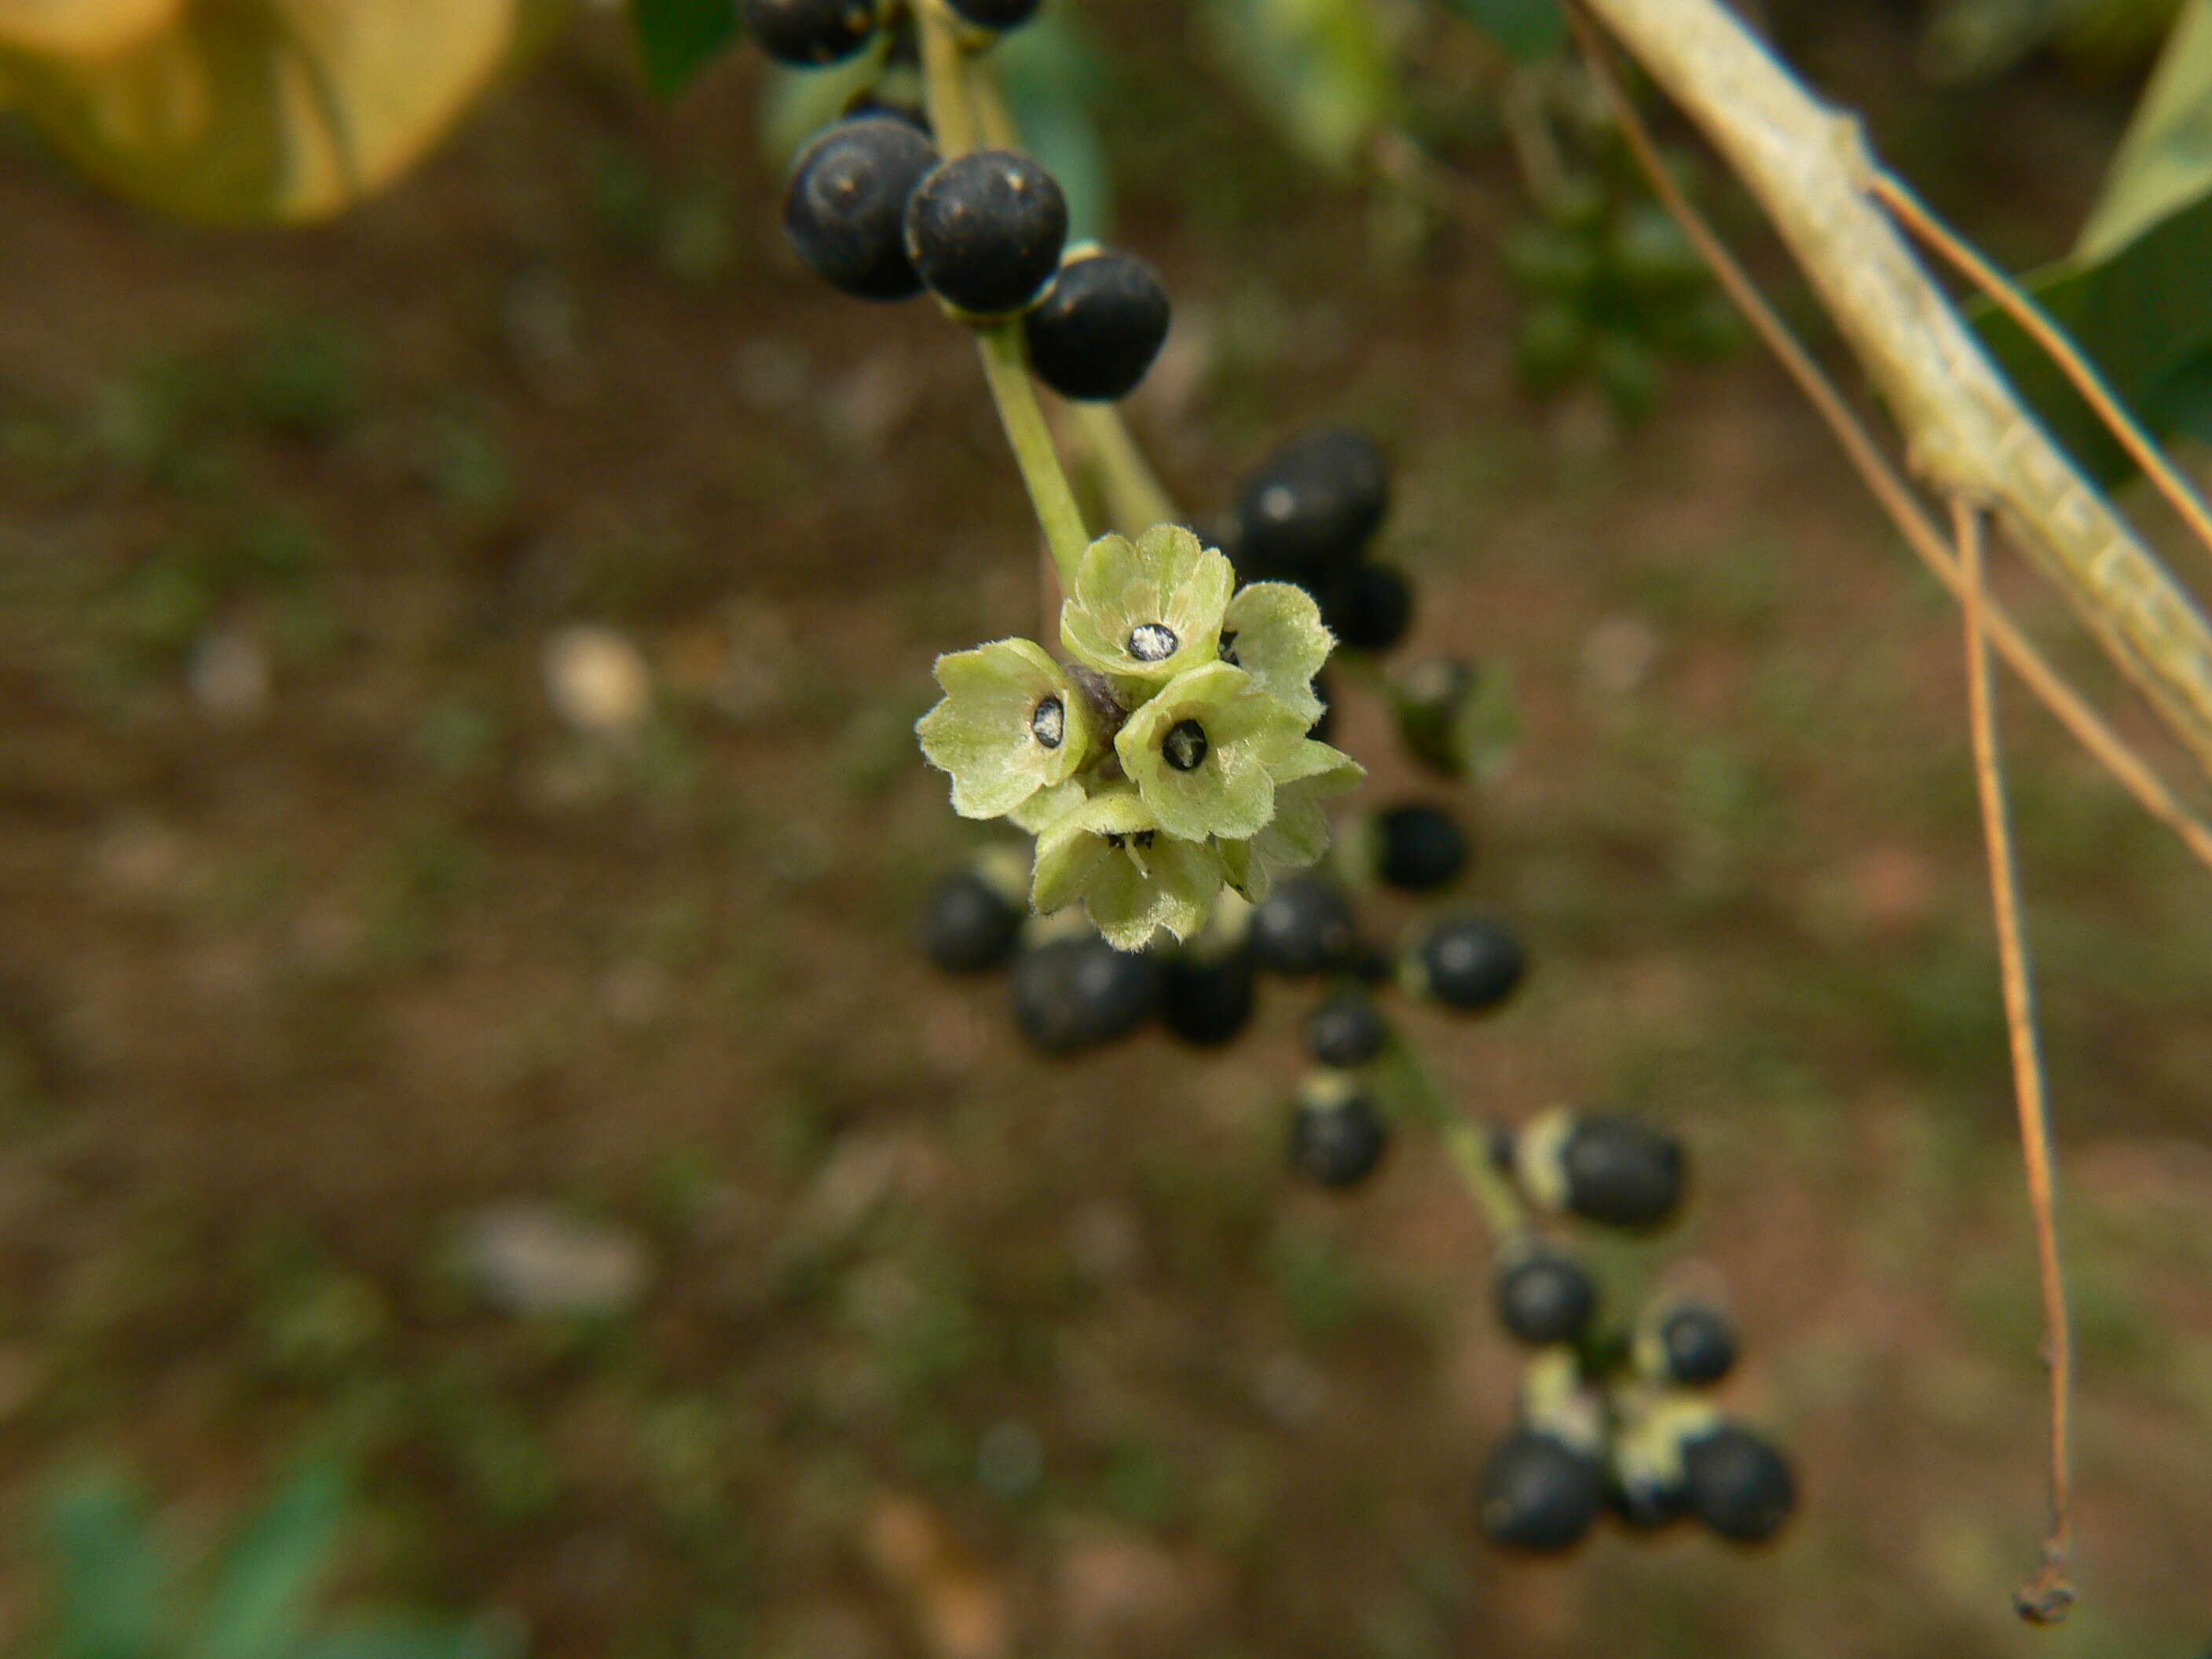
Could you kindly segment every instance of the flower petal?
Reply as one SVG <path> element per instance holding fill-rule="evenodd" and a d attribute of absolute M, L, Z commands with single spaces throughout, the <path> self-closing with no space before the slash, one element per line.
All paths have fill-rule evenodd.
<path fill-rule="evenodd" d="M 1245 585 L 1229 600 L 1222 623 L 1221 647 L 1223 658 L 1244 668 L 1262 690 L 1290 707 L 1309 726 L 1322 714 L 1323 706 L 1311 684 L 1333 648 L 1334 639 L 1322 623 L 1317 603 L 1305 589 L 1287 582 L 1265 581 Z"/>

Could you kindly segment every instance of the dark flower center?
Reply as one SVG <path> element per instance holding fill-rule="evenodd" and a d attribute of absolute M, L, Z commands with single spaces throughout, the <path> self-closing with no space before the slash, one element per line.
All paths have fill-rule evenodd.
<path fill-rule="evenodd" d="M 1237 630 L 1224 630 L 1219 636 L 1218 654 L 1220 660 L 1231 665 L 1242 665 L 1234 648 L 1234 642 L 1237 636 Z"/>
<path fill-rule="evenodd" d="M 1177 771 L 1187 772 L 1194 770 L 1204 762 L 1210 750 L 1209 739 L 1201 724 L 1194 719 L 1185 719 L 1171 728 L 1164 740 L 1163 753 L 1167 764 Z"/>
<path fill-rule="evenodd" d="M 1151 830 L 1146 830 L 1126 835 L 1109 832 L 1103 837 L 1109 848 L 1119 850 L 1133 846 L 1140 850 L 1148 849 L 1153 845 L 1157 831 Z"/>
<path fill-rule="evenodd" d="M 1066 711 L 1061 699 L 1055 696 L 1047 697 L 1039 702 L 1033 712 L 1030 726 L 1036 740 L 1047 750 L 1057 750 L 1064 741 L 1066 731 Z"/>
<path fill-rule="evenodd" d="M 1163 623 L 1147 623 L 1136 626 L 1128 635 L 1127 648 L 1131 656 L 1142 662 L 1155 663 L 1165 660 L 1176 653 L 1180 641 L 1176 633 Z"/>

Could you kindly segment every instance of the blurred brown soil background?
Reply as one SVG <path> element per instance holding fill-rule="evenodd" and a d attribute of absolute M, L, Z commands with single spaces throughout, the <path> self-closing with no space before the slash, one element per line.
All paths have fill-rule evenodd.
<path fill-rule="evenodd" d="M 519 1613 L 549 1658 L 1452 1656 L 2193 1656 L 2212 1634 L 2212 886 L 2019 696 L 2006 698 L 2081 1323 L 2081 1614 L 2059 1633 L 2023 1632 L 2007 1609 L 2043 1519 L 2038 1321 L 1965 730 L 1956 623 L 1768 365 L 1680 373 L 1647 425 L 1516 389 L 1493 241 L 1518 192 L 1502 149 L 1468 192 L 1468 219 L 1413 258 L 1378 254 L 1367 198 L 1304 173 L 1195 59 L 1176 4 L 1090 6 L 1119 78 L 1105 114 L 1128 240 L 1169 274 L 1179 333 L 1132 415 L 1185 499 L 1206 507 L 1294 423 L 1358 420 L 1389 442 L 1399 486 L 1385 547 L 1420 584 L 1414 651 L 1511 659 L 1529 732 L 1516 768 L 1463 803 L 1480 848 L 1465 897 L 1519 924 L 1537 965 L 1521 1000 L 1489 1022 L 1412 1021 L 1468 1105 L 1514 1120 L 1559 1098 L 1620 1103 L 1678 1125 L 1697 1159 L 1693 1209 L 1664 1242 L 1604 1251 L 1611 1283 L 1724 1281 L 1750 1348 L 1728 1398 L 1796 1457 L 1805 1510 L 1771 1551 L 1607 1535 L 1564 1565 L 1500 1561 L 1474 1536 L 1471 1478 L 1509 1415 L 1517 1358 L 1488 1314 L 1486 1242 L 1440 1159 L 1410 1133 L 1356 1196 L 1316 1195 L 1280 1169 L 1304 993 L 1276 985 L 1251 1038 L 1199 1059 L 1156 1037 L 1058 1066 L 1016 1044 L 1000 983 L 935 977 L 911 945 L 918 898 L 974 842 L 911 744 L 934 653 L 1035 627 L 1033 534 L 964 339 L 922 307 L 862 308 L 819 289 L 780 244 L 775 169 L 756 159 L 753 65 L 734 62 L 672 110 L 642 97 L 611 20 L 597 19 L 399 190 L 325 229 L 221 234 L 155 222 L 66 179 L 17 133 L 0 147 L 0 1630 L 16 1651 L 40 1606 L 37 1514 L 58 1480 L 101 1461 L 140 1471 L 182 1536 L 228 1517 L 306 1448 L 343 1447 L 363 1485 L 347 1582 L 374 1598 Z M 2126 103 L 2041 67 L 1990 88 L 1921 87 L 1895 20 L 1806 13 L 1790 44 L 1841 97 L 1870 104 L 1883 147 L 2008 259 L 2057 252 Z M 1380 801 L 1442 793 L 1395 761 L 1380 711 L 1354 697 L 1344 727 Z M 2057 629 L 2057 608 L 2008 569 L 2021 608 Z"/>

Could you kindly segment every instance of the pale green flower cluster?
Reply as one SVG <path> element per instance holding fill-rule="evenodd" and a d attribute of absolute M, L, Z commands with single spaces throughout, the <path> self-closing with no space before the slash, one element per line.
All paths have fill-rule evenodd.
<path fill-rule="evenodd" d="M 1182 526 L 1158 526 L 1134 541 L 1108 534 L 1085 550 L 1060 621 L 1065 665 L 1030 640 L 1009 639 L 939 658 L 934 672 L 945 696 L 916 726 L 926 757 L 952 776 L 951 803 L 966 817 L 1006 817 L 1036 837 L 1031 902 L 1042 914 L 1081 900 L 1101 933 L 1120 949 L 1142 949 L 1162 929 L 1186 940 L 1202 927 L 1225 884 L 1253 901 L 1264 896 L 1273 870 L 1311 866 L 1328 850 L 1328 828 L 1320 802 L 1354 787 L 1364 772 L 1344 754 L 1306 735 L 1322 710 L 1312 685 L 1334 643 L 1310 594 L 1290 583 L 1260 582 L 1237 588 L 1231 561 Z"/>

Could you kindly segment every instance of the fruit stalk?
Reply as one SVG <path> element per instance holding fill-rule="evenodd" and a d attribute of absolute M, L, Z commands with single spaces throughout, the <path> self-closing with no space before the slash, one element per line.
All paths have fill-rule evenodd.
<path fill-rule="evenodd" d="M 1076 565 L 1091 538 L 1044 418 L 1028 368 L 1019 319 L 981 324 L 975 331 L 985 376 L 1049 549 L 1062 593 L 1072 592 Z M 973 83 L 964 67 L 965 53 L 943 0 L 917 0 L 927 107 L 941 152 L 949 160 L 978 148 L 979 128 Z"/>

